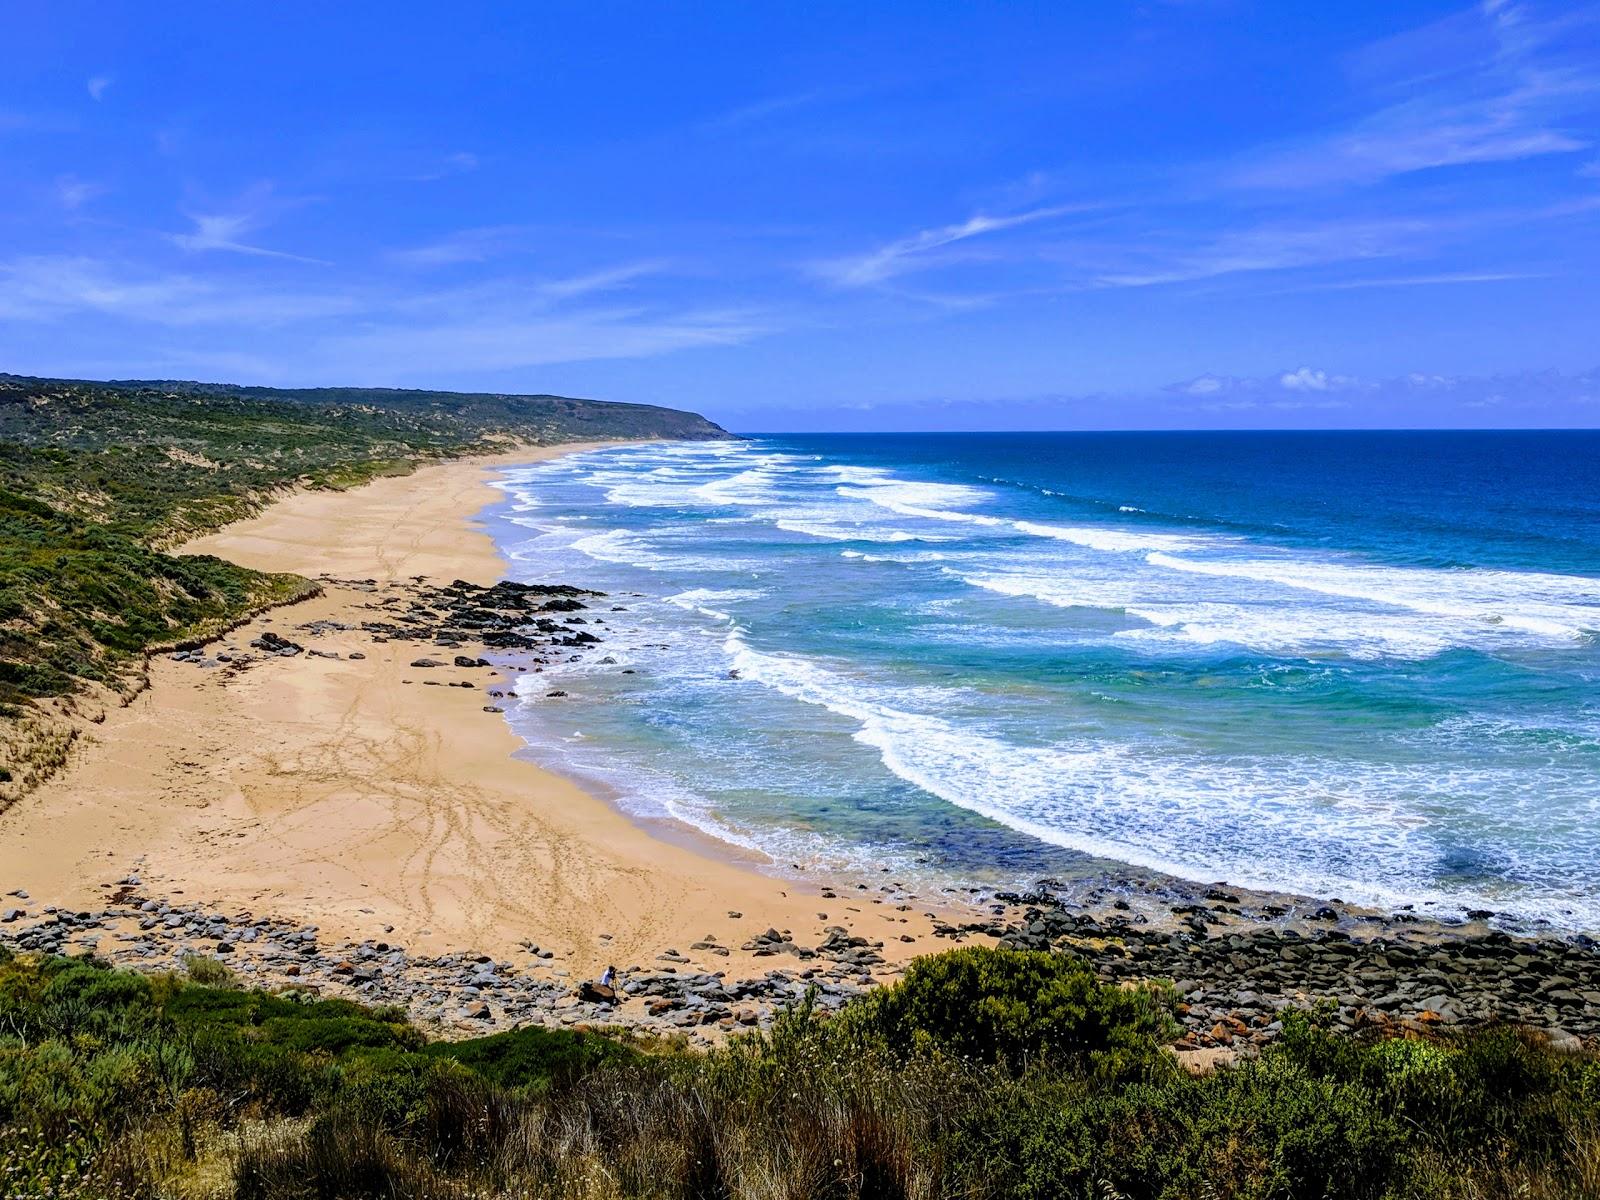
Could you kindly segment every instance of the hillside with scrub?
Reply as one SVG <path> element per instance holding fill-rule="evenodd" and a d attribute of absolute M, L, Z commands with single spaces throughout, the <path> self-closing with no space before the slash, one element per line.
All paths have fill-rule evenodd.
<path fill-rule="evenodd" d="M 772 1025 L 708 1050 L 598 1030 L 525 1028 L 457 1042 L 430 1040 L 397 1009 L 373 1009 L 300 991 L 243 991 L 217 959 L 192 960 L 187 978 L 120 973 L 88 959 L 7 955 L 0 963 L 0 1173 L 7 1196 L 274 1200 L 412 1198 L 919 1200 L 1422 1200 L 1569 1200 L 1600 1195 L 1600 1061 L 1554 1051 L 1537 1036 L 1504 1026 L 1430 1037 L 1355 1038 L 1325 1029 L 1315 1013 L 1287 1013 L 1285 1035 L 1254 1058 L 1196 1076 L 1164 1049 L 1171 993 L 1160 985 L 1107 986 L 1071 956 L 970 947 L 919 960 L 901 983 L 869 993 L 833 1016 L 800 1004 Z"/>
<path fill-rule="evenodd" d="M 717 426 L 693 414 L 657 407 L 555 397 L 344 388 L 295 391 L 167 381 L 102 383 L 0 375 L 0 718 L 0 802 L 15 796 L 58 767 L 75 733 L 82 699 L 123 700 L 141 686 L 146 653 L 213 635 L 252 612 L 305 595 L 316 585 L 297 577 L 259 573 L 211 557 L 170 554 L 184 540 L 256 512 L 275 497 L 295 488 L 348 488 L 380 474 L 405 473 L 423 461 L 506 450 L 513 446 L 624 438 L 713 438 L 727 436 Z"/>

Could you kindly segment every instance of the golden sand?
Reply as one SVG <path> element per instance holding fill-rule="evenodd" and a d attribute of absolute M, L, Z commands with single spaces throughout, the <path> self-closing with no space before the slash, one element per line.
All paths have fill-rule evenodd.
<path fill-rule="evenodd" d="M 653 836 L 602 800 L 513 753 L 526 749 L 502 716 L 485 712 L 484 671 L 433 670 L 429 678 L 472 677 L 481 690 L 422 685 L 413 643 L 375 643 L 363 632 L 308 636 L 294 627 L 320 619 L 359 626 L 371 594 L 332 583 L 321 597 L 263 615 L 223 640 L 240 649 L 267 628 L 341 657 L 266 658 L 239 674 L 161 658 L 151 664 L 152 687 L 100 724 L 66 770 L 0 816 L 0 886 L 27 888 L 34 900 L 90 909 L 102 903 L 109 882 L 136 871 L 150 895 L 317 924 L 323 939 L 385 937 L 416 952 L 473 949 L 503 957 L 526 939 L 553 950 L 576 977 L 611 963 L 649 965 L 669 946 L 706 969 L 753 975 L 769 964 L 737 949 L 751 935 L 772 925 L 814 945 L 834 923 L 878 941 L 892 963 L 937 948 L 923 903 L 903 912 L 868 888 L 822 900 L 819 887 L 765 874 L 717 853 Z M 495 582 L 505 566 L 474 516 L 499 495 L 489 484 L 498 469 L 585 448 L 566 446 L 432 465 L 350 491 L 293 493 L 261 514 L 183 547 L 261 569 L 349 579 Z M 708 935 L 733 950 L 728 958 L 689 948 Z"/>

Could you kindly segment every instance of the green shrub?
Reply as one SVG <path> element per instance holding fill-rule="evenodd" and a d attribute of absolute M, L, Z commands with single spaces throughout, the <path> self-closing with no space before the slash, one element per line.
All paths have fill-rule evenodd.
<path fill-rule="evenodd" d="M 1106 1187 L 1129 1200 L 1175 1196 L 1281 1197 L 1285 1200 L 1360 1200 L 1381 1195 L 1403 1172 L 1404 1128 L 1366 1087 L 1308 1076 L 1285 1055 L 1269 1055 L 1259 1061 L 1197 1079 L 1175 1071 L 1161 1079 L 1109 1088 L 1086 1077 L 1032 1076 L 1004 1083 L 959 1127 L 946 1146 L 953 1174 L 976 1193 L 1022 1199 L 1101 1195 Z"/>
<path fill-rule="evenodd" d="M 90 962 L 56 959 L 47 964 L 48 980 L 43 990 L 42 999 L 45 1003 L 77 1002 L 105 1011 L 119 1010 L 134 1007 L 145 1008 L 150 1005 L 152 990 L 149 978 L 135 973 L 112 971 Z"/>
<path fill-rule="evenodd" d="M 1165 994 L 1149 988 L 1127 988 L 1102 984 L 1082 960 L 1045 952 L 970 947 L 916 960 L 897 984 L 873 992 L 846 1010 L 845 1023 L 903 1055 L 927 1051 L 1016 1067 L 1036 1058 L 1097 1068 L 1116 1076 L 1145 1067 L 1151 1062 L 1167 1024 Z"/>
<path fill-rule="evenodd" d="M 189 979 L 198 984 L 211 987 L 230 987 L 234 982 L 234 974 L 220 959 L 197 955 L 186 955 L 183 960 L 186 973 Z"/>
<path fill-rule="evenodd" d="M 336 1093 L 339 1077 L 336 1067 L 325 1059 L 317 1059 L 272 1043 L 257 1042 L 226 1029 L 207 1029 L 194 1034 L 189 1044 L 194 1061 L 193 1082 L 229 1099 L 235 1110 L 298 1117 L 310 1111 L 319 1098 Z"/>
<path fill-rule="evenodd" d="M 614 1039 L 590 1033 L 529 1027 L 457 1042 L 434 1042 L 423 1049 L 426 1054 L 460 1063 L 475 1074 L 508 1088 L 540 1089 L 567 1084 L 605 1064 L 630 1063 L 637 1058 L 636 1053 Z"/>
<path fill-rule="evenodd" d="M 1554 1055 L 1535 1039 L 1495 1028 L 1434 1040 L 1361 1042 L 1308 1018 L 1289 1017 L 1284 1036 L 1257 1057 L 1203 1076 L 1187 1075 L 1156 1049 L 1162 1018 L 1159 997 L 1098 984 L 1072 960 L 1016 952 L 954 951 L 916 964 L 900 985 L 848 1005 L 839 1017 L 803 1003 L 771 1027 L 710 1051 L 646 1052 L 595 1034 L 527 1028 L 456 1043 L 429 1042 L 394 1009 L 201 986 L 180 977 L 144 979 L 88 961 L 0 955 L 0 1195 L 196 1195 L 205 1170 L 232 1169 L 232 1179 L 204 1179 L 205 1194 L 302 1200 L 307 1197 L 548 1196 L 549 1200 L 736 1196 L 920 1200 L 1529 1200 L 1600 1196 L 1600 1059 Z"/>
<path fill-rule="evenodd" d="M 256 1035 L 258 1039 L 303 1053 L 321 1053 L 337 1056 L 356 1050 L 386 1048 L 416 1048 L 424 1044 L 421 1034 L 409 1025 L 388 1024 L 364 1016 L 297 1014 L 269 1018 L 261 1024 Z"/>

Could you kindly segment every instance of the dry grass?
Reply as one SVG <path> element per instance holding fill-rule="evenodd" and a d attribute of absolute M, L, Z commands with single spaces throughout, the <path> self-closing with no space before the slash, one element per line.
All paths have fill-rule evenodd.
<path fill-rule="evenodd" d="M 80 704 L 60 704 L 27 709 L 0 722 L 0 811 L 31 791 L 65 765 L 86 724 L 93 720 L 90 712 L 104 713 Z"/>

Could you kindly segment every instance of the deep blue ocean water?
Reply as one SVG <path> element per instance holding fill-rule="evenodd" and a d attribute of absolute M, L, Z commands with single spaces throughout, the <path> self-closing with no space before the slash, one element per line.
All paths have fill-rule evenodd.
<path fill-rule="evenodd" d="M 543 759 L 609 792 L 640 817 L 672 817 L 770 856 L 779 870 L 880 868 L 984 885 L 1027 883 L 1043 874 L 1089 879 L 1130 865 L 1190 878 L 1442 913 L 1477 907 L 1569 928 L 1600 929 L 1600 432 L 833 435 L 611 448 L 512 471 L 491 525 L 518 578 L 583 583 L 611 594 L 603 647 L 522 682 L 509 717 Z"/>

